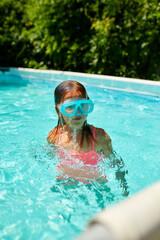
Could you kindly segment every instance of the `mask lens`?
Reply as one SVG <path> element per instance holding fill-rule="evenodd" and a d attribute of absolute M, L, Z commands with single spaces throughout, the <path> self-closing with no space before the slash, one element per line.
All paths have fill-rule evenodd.
<path fill-rule="evenodd" d="M 72 105 L 65 107 L 65 112 L 68 114 L 72 114 L 74 112 L 75 108 L 75 106 L 77 105 L 73 104 Z"/>
<path fill-rule="evenodd" d="M 89 112 L 91 110 L 92 106 L 90 103 L 81 103 L 81 107 L 84 112 Z"/>

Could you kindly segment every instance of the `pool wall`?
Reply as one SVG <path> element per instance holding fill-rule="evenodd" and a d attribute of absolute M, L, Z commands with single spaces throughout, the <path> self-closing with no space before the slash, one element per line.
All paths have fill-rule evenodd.
<path fill-rule="evenodd" d="M 81 73 L 73 72 L 62 71 L 46 70 L 38 70 L 26 68 L 4 68 L 0 67 L 0 79 L 4 79 L 3 80 L 8 82 L 13 80 L 19 82 L 23 80 L 33 80 L 46 81 L 50 81 L 54 80 L 59 82 L 67 80 L 74 80 L 79 81 L 83 84 L 91 86 L 95 86 L 103 88 L 108 88 L 122 91 L 133 92 L 144 94 L 147 94 L 156 96 L 160 96 L 160 82 L 156 81 L 136 79 L 130 78 L 126 78 L 111 76 L 92 74 Z"/>

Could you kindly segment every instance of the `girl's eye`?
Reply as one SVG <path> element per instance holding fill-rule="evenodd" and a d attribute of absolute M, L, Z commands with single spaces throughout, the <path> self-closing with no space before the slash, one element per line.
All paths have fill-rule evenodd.
<path fill-rule="evenodd" d="M 66 106 L 65 111 L 68 113 L 73 112 L 75 108 L 75 105 L 71 105 L 67 107 Z"/>
<path fill-rule="evenodd" d="M 87 110 L 88 107 L 87 104 L 81 104 L 83 110 Z"/>
<path fill-rule="evenodd" d="M 81 106 L 83 110 L 83 111 L 87 111 L 90 110 L 90 106 L 91 108 L 90 104 L 86 103 L 82 103 L 84 104 L 81 104 Z"/>

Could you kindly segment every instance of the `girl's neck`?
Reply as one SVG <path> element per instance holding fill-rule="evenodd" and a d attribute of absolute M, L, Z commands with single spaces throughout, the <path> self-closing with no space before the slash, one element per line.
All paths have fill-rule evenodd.
<path fill-rule="evenodd" d="M 75 141 L 80 138 L 81 140 L 82 135 L 83 127 L 81 128 L 75 129 L 77 128 L 73 128 L 67 125 L 64 125 L 63 127 L 63 131 L 68 134 L 69 139 L 71 139 Z"/>

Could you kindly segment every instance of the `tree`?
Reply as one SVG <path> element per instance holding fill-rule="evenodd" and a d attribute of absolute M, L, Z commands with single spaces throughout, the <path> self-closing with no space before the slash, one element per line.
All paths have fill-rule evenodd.
<path fill-rule="evenodd" d="M 1 0 L 0 5 L 0 11 L 1 15 L 0 24 L 0 66 L 15 66 L 51 69 L 73 71 L 103 74 L 148 79 L 159 80 L 160 76 L 160 54 L 159 50 L 160 42 L 160 36 L 159 32 L 160 26 L 160 3 L 156 0 L 135 0 L 131 1 L 127 0 L 72 0 L 21 0 L 17 2 L 16 0 Z"/>

